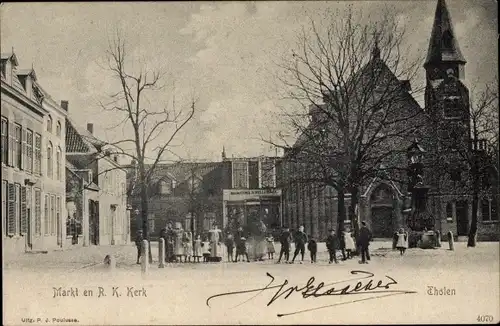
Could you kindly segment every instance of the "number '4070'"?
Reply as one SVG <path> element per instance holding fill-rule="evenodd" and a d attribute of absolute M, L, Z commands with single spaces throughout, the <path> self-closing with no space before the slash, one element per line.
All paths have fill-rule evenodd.
<path fill-rule="evenodd" d="M 477 320 L 479 322 L 493 322 L 493 316 L 491 315 L 478 315 Z"/>

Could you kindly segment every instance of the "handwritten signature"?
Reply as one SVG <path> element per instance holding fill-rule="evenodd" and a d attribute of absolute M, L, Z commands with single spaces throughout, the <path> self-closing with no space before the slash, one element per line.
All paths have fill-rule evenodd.
<path fill-rule="evenodd" d="M 405 294 L 418 293 L 415 291 L 390 289 L 391 286 L 399 283 L 393 278 L 386 275 L 385 280 L 380 280 L 375 284 L 373 280 L 374 274 L 370 272 L 358 270 L 350 271 L 350 274 L 358 276 L 350 279 L 332 282 L 328 284 L 321 282 L 315 284 L 316 278 L 311 276 L 304 286 L 300 287 L 296 285 L 292 286 L 287 286 L 290 282 L 286 279 L 280 284 L 274 284 L 275 277 L 269 273 L 265 273 L 271 280 L 266 286 L 261 288 L 238 291 L 217 294 L 210 297 L 206 300 L 206 304 L 210 307 L 210 301 L 216 298 L 252 293 L 256 294 L 233 308 L 240 306 L 252 300 L 265 291 L 276 290 L 266 306 L 270 306 L 279 299 L 286 300 L 295 293 L 300 293 L 303 299 L 314 298 L 328 296 L 339 296 L 361 294 L 385 294 L 344 302 L 339 302 L 327 305 L 286 313 L 280 313 L 276 316 L 281 317 L 303 313 L 335 306 L 376 299 L 391 296 Z M 355 285 L 352 283 L 345 285 L 346 282 L 358 281 Z M 337 285 L 344 283 L 344 285 L 339 286 Z"/>

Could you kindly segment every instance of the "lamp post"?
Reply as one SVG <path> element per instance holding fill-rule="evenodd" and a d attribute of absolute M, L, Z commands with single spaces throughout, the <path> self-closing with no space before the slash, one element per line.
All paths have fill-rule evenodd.
<path fill-rule="evenodd" d="M 423 248 L 429 248 L 433 247 L 432 242 L 424 231 L 434 229 L 434 225 L 435 219 L 429 211 L 427 207 L 427 194 L 430 188 L 429 186 L 424 185 L 423 177 L 424 169 L 423 159 L 425 151 L 420 145 L 416 139 L 407 150 L 408 166 L 408 180 L 409 178 L 408 190 L 411 194 L 411 208 L 403 211 L 403 212 L 408 214 L 407 221 L 407 225 L 413 233 L 422 234 L 421 244 Z M 409 241 L 409 247 L 416 247 L 416 237 L 412 237 L 411 241 Z"/>

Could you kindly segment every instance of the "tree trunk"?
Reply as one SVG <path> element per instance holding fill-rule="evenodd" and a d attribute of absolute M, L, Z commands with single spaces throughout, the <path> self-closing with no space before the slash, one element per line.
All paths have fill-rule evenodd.
<path fill-rule="evenodd" d="M 477 226 L 478 218 L 478 213 L 479 191 L 479 178 L 477 166 L 474 169 L 473 176 L 474 180 L 473 181 L 473 188 L 472 211 L 472 217 L 470 229 L 469 231 L 467 247 L 475 247 L 476 245 Z"/>
<path fill-rule="evenodd" d="M 338 234 L 343 231 L 344 225 L 344 220 L 346 219 L 345 202 L 345 191 L 344 189 L 339 187 L 337 191 L 338 203 L 337 201 L 338 207 L 337 223 L 338 225 Z"/>
<path fill-rule="evenodd" d="M 149 231 L 148 214 L 148 205 L 149 201 L 148 196 L 148 192 L 147 183 L 143 180 L 141 180 L 141 208 L 142 226 L 144 237 L 148 242 L 149 252 L 149 259 L 150 263 L 152 263 L 152 259 L 151 244 Z"/>
<path fill-rule="evenodd" d="M 351 192 L 351 199 L 349 209 L 349 221 L 350 219 L 353 227 L 353 232 L 354 236 L 357 236 L 359 228 L 358 219 L 358 217 L 356 213 L 356 207 L 358 206 L 359 202 L 359 190 L 357 187 L 353 187 L 350 192 Z"/>

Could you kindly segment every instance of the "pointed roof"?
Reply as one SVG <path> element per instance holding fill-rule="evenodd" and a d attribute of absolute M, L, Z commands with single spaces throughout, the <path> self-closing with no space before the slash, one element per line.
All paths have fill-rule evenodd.
<path fill-rule="evenodd" d="M 426 61 L 425 59 L 424 67 L 431 63 L 448 62 L 456 62 L 467 63 L 461 52 L 454 31 L 451 16 L 446 5 L 445 0 L 438 0 L 437 6 L 436 8 L 434 22 L 429 43 L 429 46 Z"/>

